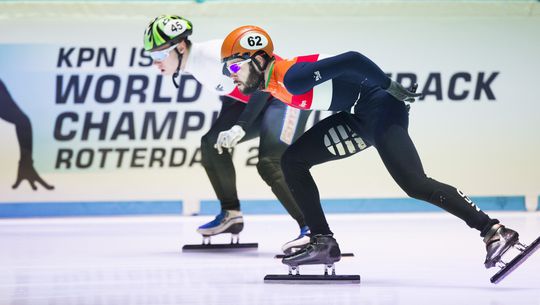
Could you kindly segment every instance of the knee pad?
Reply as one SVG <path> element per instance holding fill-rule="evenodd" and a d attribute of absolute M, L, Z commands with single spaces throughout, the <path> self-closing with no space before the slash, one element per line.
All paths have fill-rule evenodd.
<path fill-rule="evenodd" d="M 208 154 L 211 153 L 210 148 L 211 150 L 211 146 L 208 134 L 205 134 L 201 139 L 200 145 L 201 153 L 201 161 L 204 166 L 205 162 L 205 158 L 206 159 Z"/>
<path fill-rule="evenodd" d="M 271 186 L 277 181 L 283 178 L 283 173 L 281 168 L 279 159 L 273 159 L 266 157 L 262 157 L 257 164 L 257 169 L 259 174 L 268 185 Z"/>
<path fill-rule="evenodd" d="M 213 145 L 216 143 L 210 143 L 212 142 L 211 138 L 212 138 L 208 133 L 201 137 L 201 150 L 205 150 L 209 148 L 213 148 Z"/>
<path fill-rule="evenodd" d="M 440 207 L 445 206 L 448 200 L 452 201 L 460 196 L 463 200 L 467 200 L 470 204 L 474 205 L 471 200 L 462 193 L 457 189 L 448 185 L 439 182 L 433 179 L 428 178 L 429 185 L 431 192 L 428 198 L 423 200 L 425 200 Z"/>
<path fill-rule="evenodd" d="M 211 133 L 208 133 L 201 137 L 201 142 L 200 146 L 201 152 L 201 163 L 205 168 L 209 166 L 212 162 L 212 159 L 218 157 L 218 153 L 214 146 L 217 138 L 212 135 Z"/>
<path fill-rule="evenodd" d="M 434 185 L 433 180 L 424 176 L 412 175 L 405 179 L 400 183 L 399 183 L 401 187 L 407 194 L 409 196 L 416 199 L 432 202 L 430 198 L 435 198 L 436 194 L 441 191 L 437 191 L 436 185 Z"/>

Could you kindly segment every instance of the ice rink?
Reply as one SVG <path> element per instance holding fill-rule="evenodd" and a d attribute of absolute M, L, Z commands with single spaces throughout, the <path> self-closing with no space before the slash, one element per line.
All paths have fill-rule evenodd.
<path fill-rule="evenodd" d="M 297 235 L 295 224 L 286 216 L 246 216 L 241 242 L 260 242 L 258 251 L 231 253 L 181 253 L 182 244 L 201 242 L 194 229 L 212 217 L 150 217 L 43 219 L 13 219 L 0 221 L 0 305 L 68 304 L 87 305 L 168 304 L 227 304 L 252 305 L 261 304 L 298 305 L 302 304 L 441 305 L 471 304 L 510 305 L 540 304 L 540 256 L 538 252 L 499 285 L 490 284 L 489 279 L 495 271 L 483 269 L 484 246 L 478 234 L 459 220 L 442 213 L 418 214 L 379 214 L 329 215 L 329 221 L 343 252 L 354 252 L 355 257 L 342 259 L 336 266 L 337 274 L 361 274 L 361 284 L 329 285 L 306 285 L 264 284 L 263 277 L 267 274 L 286 273 L 286 268 L 274 257 L 282 243 Z M 540 213 L 493 213 L 489 213 L 520 233 L 522 242 L 531 243 L 540 233 Z M 322 265 L 301 269 L 302 273 L 322 273 Z M 227 235 L 212 241 L 228 241 Z"/>

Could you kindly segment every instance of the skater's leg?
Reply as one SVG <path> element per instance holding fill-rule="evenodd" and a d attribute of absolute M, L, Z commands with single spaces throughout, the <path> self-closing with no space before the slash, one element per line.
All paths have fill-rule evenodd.
<path fill-rule="evenodd" d="M 272 99 L 267 109 L 265 110 L 260 128 L 259 160 L 257 165 L 257 169 L 260 175 L 266 183 L 270 186 L 272 191 L 287 211 L 295 220 L 301 229 L 306 225 L 302 214 L 285 181 L 281 167 L 281 158 L 284 152 L 290 144 L 300 136 L 304 131 L 309 112 L 291 108 L 277 99 Z"/>
<path fill-rule="evenodd" d="M 236 176 L 231 154 L 226 149 L 222 154 L 218 154 L 217 150 L 214 148 L 219 132 L 230 129 L 233 126 L 245 107 L 245 104 L 233 100 L 229 98 L 223 98 L 222 108 L 217 119 L 211 128 L 201 139 L 201 150 L 202 164 L 204 167 L 223 210 L 240 210 L 240 205 L 237 194 L 236 183 Z"/>
<path fill-rule="evenodd" d="M 206 171 L 218 199 L 221 205 L 221 212 L 211 221 L 199 227 L 196 231 L 204 236 L 210 236 L 223 233 L 227 233 L 238 234 L 243 228 L 243 217 L 240 211 L 240 205 L 237 194 L 236 183 L 236 176 L 231 154 L 226 150 L 220 155 L 214 147 L 217 140 L 218 134 L 222 131 L 230 129 L 236 122 L 246 105 L 227 97 L 222 97 L 222 109 L 217 119 L 209 131 L 202 137 L 201 142 L 202 163 Z"/>
<path fill-rule="evenodd" d="M 388 171 L 403 190 L 411 197 L 429 202 L 447 211 L 463 220 L 472 228 L 478 229 L 483 237 L 494 224 L 498 223 L 497 219 L 492 219 L 478 208 L 471 200 L 455 187 L 439 182 L 426 176 L 416 149 L 407 131 L 407 112 L 404 105 L 393 101 L 387 103 L 389 106 L 379 118 L 374 134 L 375 145 Z"/>
<path fill-rule="evenodd" d="M 362 139 L 359 134 L 353 132 L 350 126 L 354 119 L 350 114 L 342 112 L 331 116 L 319 122 L 305 133 L 287 149 L 282 158 L 282 168 L 287 182 L 296 201 L 304 215 L 307 224 L 310 228 L 313 235 L 320 234 L 331 234 L 328 224 L 321 206 L 319 194 L 316 184 L 310 173 L 311 166 L 333 160 L 341 159 L 352 155 L 368 147 L 369 143 Z"/>

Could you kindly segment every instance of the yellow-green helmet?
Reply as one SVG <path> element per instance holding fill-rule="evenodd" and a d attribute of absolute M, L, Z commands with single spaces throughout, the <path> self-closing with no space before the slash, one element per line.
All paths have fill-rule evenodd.
<path fill-rule="evenodd" d="M 190 21 L 182 17 L 175 15 L 161 15 L 152 20 L 145 31 L 144 36 L 144 49 L 147 51 L 152 51 L 164 45 L 173 45 L 188 37 L 188 36 L 192 34 L 193 27 Z"/>

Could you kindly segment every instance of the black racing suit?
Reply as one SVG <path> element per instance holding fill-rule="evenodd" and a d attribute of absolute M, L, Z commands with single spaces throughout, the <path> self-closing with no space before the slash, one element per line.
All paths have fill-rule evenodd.
<path fill-rule="evenodd" d="M 333 115 L 319 122 L 290 146 L 283 156 L 282 167 L 287 181 L 295 198 L 303 213 L 312 234 L 331 234 L 330 230 L 321 207 L 318 189 L 309 171 L 312 166 L 329 161 L 348 157 L 371 146 L 376 148 L 386 168 L 401 188 L 411 197 L 429 202 L 449 212 L 463 220 L 471 227 L 481 231 L 481 237 L 498 221 L 489 217 L 476 206 L 471 200 L 455 187 L 440 182 L 426 176 L 420 158 L 408 133 L 408 111 L 405 103 L 396 99 L 385 90 L 390 84 L 390 79 L 372 62 L 366 57 L 356 52 L 348 52 L 343 54 L 313 62 L 303 62 L 292 66 L 284 76 L 284 84 L 289 92 L 296 95 L 306 92 L 315 86 L 326 81 L 332 81 L 333 93 L 330 110 L 345 111 Z M 353 113 L 346 113 L 351 107 L 355 108 Z M 313 78 L 315 71 L 321 78 Z"/>
<path fill-rule="evenodd" d="M 299 111 L 286 105 L 280 101 L 263 92 L 256 92 L 247 104 L 226 96 L 221 97 L 222 107 L 219 115 L 209 131 L 202 137 L 201 142 L 202 163 L 205 169 L 223 209 L 232 210 L 240 210 L 240 204 L 237 193 L 235 171 L 231 155 L 226 149 L 220 155 L 214 147 L 220 132 L 228 130 L 234 125 L 240 125 L 246 133 L 241 142 L 259 137 L 259 149 L 257 169 L 264 181 L 271 187 L 272 191 L 288 212 L 297 222 L 300 227 L 305 226 L 304 218 L 291 193 L 286 183 L 281 169 L 280 162 L 282 155 L 287 148 L 289 144 L 283 142 L 280 138 L 284 127 L 287 111 L 291 111 L 298 116 L 292 141 L 296 140 L 304 131 L 309 112 Z"/>

